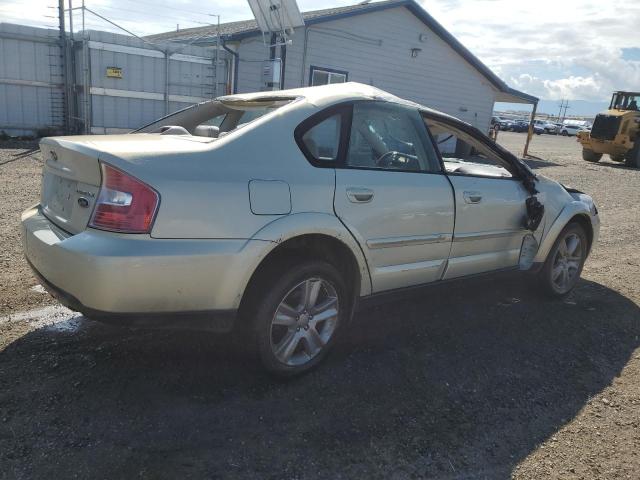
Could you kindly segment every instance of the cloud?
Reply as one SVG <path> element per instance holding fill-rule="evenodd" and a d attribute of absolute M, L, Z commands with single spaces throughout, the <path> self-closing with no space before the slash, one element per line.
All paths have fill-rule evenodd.
<path fill-rule="evenodd" d="M 640 43 L 640 4 L 635 0 L 620 0 L 613 2 L 587 0 L 577 1 L 537 0 L 533 2 L 515 2 L 507 0 L 477 0 L 469 3 L 457 0 L 421 0 L 422 5 L 464 44 L 509 84 L 528 93 L 547 99 L 607 100 L 614 89 L 637 89 L 640 84 L 640 61 L 638 54 Z"/>
<path fill-rule="evenodd" d="M 509 83 L 517 89 L 532 92 L 544 93 L 546 99 L 600 99 L 610 95 L 610 91 L 603 92 L 601 82 L 594 76 L 585 77 L 577 76 L 572 76 L 555 80 L 542 79 L 530 74 L 525 73 L 515 77 L 511 77 Z"/>

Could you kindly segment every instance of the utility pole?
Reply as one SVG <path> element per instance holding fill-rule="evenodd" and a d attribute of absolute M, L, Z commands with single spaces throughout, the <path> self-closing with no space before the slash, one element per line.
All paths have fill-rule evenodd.
<path fill-rule="evenodd" d="M 71 133 L 77 133 L 78 118 L 79 110 L 78 98 L 76 86 L 77 82 L 76 53 L 74 34 L 73 17 L 74 10 L 72 0 L 68 0 L 69 20 L 70 36 L 68 62 L 68 69 L 66 70 L 69 80 L 69 100 L 67 103 L 69 111 L 69 128 L 71 129 Z"/>
<path fill-rule="evenodd" d="M 69 17 L 70 33 L 70 37 L 73 42 L 74 35 L 73 20 L 73 9 L 72 0 L 68 0 L 69 8 Z"/>
<path fill-rule="evenodd" d="M 62 106 L 63 118 L 63 127 L 65 134 L 69 132 L 70 123 L 68 114 L 69 114 L 68 102 L 70 97 L 70 93 L 68 73 L 67 68 L 68 70 L 67 46 L 65 26 L 65 4 L 64 0 L 58 0 L 59 37 L 59 43 L 61 63 L 60 71 L 62 76 L 63 92 Z"/>
<path fill-rule="evenodd" d="M 569 101 L 567 100 L 564 108 L 563 121 L 566 116 L 567 114 L 567 109 L 570 108 L 569 105 Z"/>
<path fill-rule="evenodd" d="M 559 105 L 559 112 L 557 117 L 559 122 L 561 121 L 562 111 L 565 105 L 565 100 L 563 99 L 561 99 L 561 103 Z"/>

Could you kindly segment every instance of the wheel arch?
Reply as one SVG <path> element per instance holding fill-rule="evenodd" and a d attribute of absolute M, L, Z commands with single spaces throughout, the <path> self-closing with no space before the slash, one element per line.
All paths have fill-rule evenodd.
<path fill-rule="evenodd" d="M 246 283 L 240 304 L 242 310 L 249 299 L 254 297 L 256 285 L 260 284 L 265 275 L 272 271 L 274 265 L 293 260 L 320 259 L 329 262 L 345 275 L 351 291 L 355 297 L 369 295 L 371 291 L 371 281 L 367 263 L 359 244 L 338 218 L 330 214 L 314 213 L 301 213 L 282 217 L 269 224 L 254 235 L 253 240 L 263 240 L 268 247 L 264 248 Z"/>
<path fill-rule="evenodd" d="M 587 256 L 591 250 L 593 244 L 593 240 L 594 234 L 593 226 L 588 215 L 586 214 L 576 214 L 566 223 L 568 224 L 573 222 L 580 224 L 584 229 L 587 236 L 588 245 L 587 248 Z"/>
<path fill-rule="evenodd" d="M 582 202 L 574 201 L 565 207 L 553 223 L 542 241 L 533 263 L 544 263 L 554 243 L 564 228 L 571 222 L 577 222 L 584 228 L 588 239 L 588 252 L 590 252 L 594 239 L 595 234 L 591 219 L 591 215 L 588 206 Z"/>

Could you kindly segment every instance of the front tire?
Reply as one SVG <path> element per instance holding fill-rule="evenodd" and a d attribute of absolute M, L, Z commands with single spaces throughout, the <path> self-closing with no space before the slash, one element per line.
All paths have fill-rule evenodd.
<path fill-rule="evenodd" d="M 539 283 L 545 293 L 553 297 L 563 297 L 570 293 L 577 283 L 580 277 L 585 262 L 588 249 L 588 240 L 584 229 L 579 223 L 570 223 L 565 227 L 556 240 L 548 256 L 542 269 L 539 273 Z"/>
<path fill-rule="evenodd" d="M 253 320 L 253 335 L 259 358 L 264 368 L 271 373 L 283 377 L 290 377 L 304 373 L 318 365 L 327 355 L 344 323 L 347 319 L 350 301 L 345 284 L 339 271 L 329 263 L 321 261 L 307 261 L 291 265 L 283 271 L 275 268 L 259 288 L 263 291 L 257 297 L 257 304 L 252 314 Z"/>
<path fill-rule="evenodd" d="M 583 160 L 590 162 L 597 162 L 601 159 L 603 154 L 601 153 L 597 153 L 592 150 L 587 148 L 583 148 L 582 153 Z"/>

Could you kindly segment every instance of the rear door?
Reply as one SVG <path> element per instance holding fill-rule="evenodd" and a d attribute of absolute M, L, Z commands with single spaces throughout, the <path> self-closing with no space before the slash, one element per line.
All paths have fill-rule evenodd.
<path fill-rule="evenodd" d="M 369 263 L 373 290 L 377 292 L 431 282 L 441 278 L 450 250 L 454 224 L 454 202 L 451 185 L 443 173 L 428 133 L 417 110 L 388 102 L 367 101 L 354 103 L 345 115 L 345 144 L 343 153 L 336 169 L 336 185 L 334 207 L 337 215 L 358 240 Z"/>

